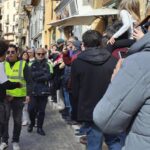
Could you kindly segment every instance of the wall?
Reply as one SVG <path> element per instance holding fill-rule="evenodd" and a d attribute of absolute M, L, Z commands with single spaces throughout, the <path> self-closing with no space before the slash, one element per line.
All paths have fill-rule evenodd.
<path fill-rule="evenodd" d="M 41 45 L 43 48 L 44 44 L 42 38 L 42 32 L 44 27 L 43 27 L 44 11 L 44 0 L 40 0 L 40 2 L 37 6 L 33 7 L 32 12 L 31 10 L 30 25 L 30 47 L 34 47 L 33 46 L 36 48 L 40 47 Z"/>

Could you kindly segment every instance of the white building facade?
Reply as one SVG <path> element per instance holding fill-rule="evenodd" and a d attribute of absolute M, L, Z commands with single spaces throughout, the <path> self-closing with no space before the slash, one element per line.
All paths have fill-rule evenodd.
<path fill-rule="evenodd" d="M 3 13 L 2 20 L 2 28 L 3 32 L 2 35 L 4 38 L 6 40 L 11 43 L 16 44 L 18 44 L 18 19 L 19 17 L 18 12 L 19 4 L 20 0 L 3 0 L 2 3 L 2 15 Z"/>
<path fill-rule="evenodd" d="M 43 23 L 44 21 L 44 0 L 39 0 L 39 4 L 38 2 L 37 5 L 33 6 L 31 12 L 29 20 L 30 20 L 29 31 L 29 37 L 30 45 L 28 46 L 36 48 L 43 47 L 44 44 L 42 43 L 44 43 L 42 37 L 42 33 L 44 25 Z M 31 4 L 32 6 L 32 2 L 31 0 Z"/>

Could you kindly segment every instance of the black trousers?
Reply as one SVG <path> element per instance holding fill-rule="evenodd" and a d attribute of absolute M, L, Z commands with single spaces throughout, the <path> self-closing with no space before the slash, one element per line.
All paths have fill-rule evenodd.
<path fill-rule="evenodd" d="M 48 99 L 48 97 L 46 96 L 32 96 L 28 106 L 29 115 L 31 123 L 32 126 L 36 125 L 35 124 L 35 120 L 37 116 L 37 126 L 38 128 L 42 128 L 43 126 L 45 115 L 45 110 Z"/>
<path fill-rule="evenodd" d="M 71 119 L 75 121 L 78 121 L 77 116 L 78 103 L 76 99 L 75 101 L 72 96 L 72 93 L 69 93 L 70 103 L 72 108 L 71 115 Z"/>
<path fill-rule="evenodd" d="M 127 47 L 128 48 L 137 41 L 133 40 L 134 39 L 123 39 L 121 40 L 116 40 L 116 41 L 113 45 L 109 44 L 106 46 L 107 50 L 111 53 L 116 49 L 119 48 L 123 48 Z"/>
<path fill-rule="evenodd" d="M 22 112 L 24 104 L 23 101 L 24 103 L 25 98 L 13 98 L 13 100 L 9 101 L 6 100 L 5 103 L 6 116 L 4 124 L 2 131 L 3 131 L 2 136 L 2 142 L 8 143 L 9 133 L 9 122 L 11 111 L 12 111 L 13 118 L 14 122 L 14 126 L 13 133 L 12 142 L 19 142 L 20 135 L 22 126 Z"/>

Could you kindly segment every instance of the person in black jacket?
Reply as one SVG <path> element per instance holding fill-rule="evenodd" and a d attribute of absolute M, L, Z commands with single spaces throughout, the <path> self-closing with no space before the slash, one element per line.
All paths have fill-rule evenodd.
<path fill-rule="evenodd" d="M 94 108 L 99 101 L 103 96 L 110 82 L 111 76 L 115 67 L 117 61 L 111 55 L 107 50 L 102 48 L 101 45 L 102 35 L 98 32 L 94 30 L 88 30 L 83 34 L 82 38 L 85 49 L 85 50 L 80 53 L 75 61 L 73 62 L 71 70 L 72 82 L 72 88 L 73 100 L 77 102 L 77 117 L 78 121 L 83 122 L 88 126 L 87 129 L 87 149 L 90 150 L 102 150 L 103 135 L 101 131 L 97 128 L 93 121 L 93 117 L 92 116 Z M 105 136 L 105 140 L 108 146 L 116 150 L 121 150 L 121 145 L 119 137 L 115 136 Z"/>
<path fill-rule="evenodd" d="M 31 92 L 31 100 L 28 107 L 30 120 L 31 120 L 31 123 L 28 128 L 28 132 L 32 132 L 33 128 L 35 124 L 35 119 L 37 116 L 37 133 L 44 136 L 45 134 L 44 129 L 43 131 L 43 126 L 45 114 L 45 110 L 47 102 L 48 96 L 50 95 L 50 91 L 49 84 L 51 77 L 50 68 L 49 64 L 45 58 L 46 52 L 43 48 L 40 48 L 36 50 L 36 58 L 34 62 L 32 64 L 30 68 L 32 81 L 31 87 L 32 85 Z"/>

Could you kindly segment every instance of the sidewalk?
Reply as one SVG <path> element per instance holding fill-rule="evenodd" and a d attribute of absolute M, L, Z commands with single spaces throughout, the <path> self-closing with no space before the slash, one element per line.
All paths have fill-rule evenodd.
<path fill-rule="evenodd" d="M 79 143 L 77 138 L 75 137 L 73 128 L 72 127 L 67 125 L 61 118 L 60 115 L 56 109 L 52 108 L 52 106 L 50 106 L 50 103 L 48 103 L 46 111 L 45 121 L 44 125 L 44 129 L 46 133 L 46 136 L 41 136 L 36 133 L 36 129 L 35 127 L 32 133 L 28 133 L 27 131 L 27 127 L 23 127 L 22 130 L 20 141 L 21 150 L 83 150 L 87 149 L 83 145 Z M 10 135 L 9 146 L 8 150 L 12 150 L 11 136 Z M 12 119 L 9 121 L 11 121 L 10 126 L 12 126 Z M 12 134 L 12 128 L 10 131 L 11 131 Z"/>

